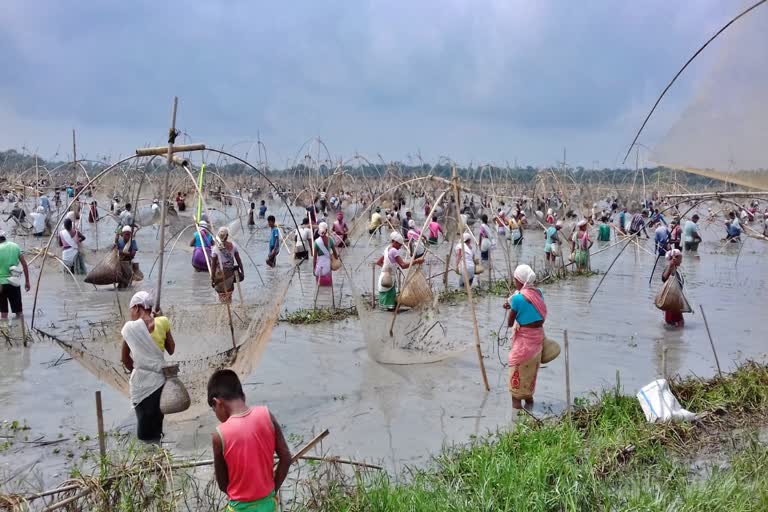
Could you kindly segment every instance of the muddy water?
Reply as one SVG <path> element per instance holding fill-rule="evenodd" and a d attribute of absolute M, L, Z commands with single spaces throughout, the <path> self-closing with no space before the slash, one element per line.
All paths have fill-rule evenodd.
<path fill-rule="evenodd" d="M 332 432 L 322 447 L 331 454 L 382 462 L 393 471 L 424 462 L 444 445 L 468 441 L 469 436 L 505 427 L 515 420 L 506 386 L 506 346 L 498 347 L 498 333 L 504 334 L 502 298 L 484 297 L 476 303 L 480 335 L 491 391 L 484 393 L 475 352 L 471 319 L 467 304 L 442 305 L 439 310 L 452 339 L 467 350 L 446 360 L 428 365 L 382 365 L 371 359 L 362 333 L 372 327 L 356 319 L 316 326 L 277 325 L 256 369 L 245 380 L 245 390 L 252 403 L 267 403 L 295 441 L 327 428 Z M 714 360 L 698 305 L 704 306 L 724 371 L 743 359 L 763 356 L 768 347 L 762 320 L 766 298 L 765 244 L 748 238 L 735 266 L 738 248 L 711 241 L 702 244 L 698 256 L 685 256 L 686 294 L 697 313 L 687 316 L 684 330 L 668 330 L 651 302 L 660 284 L 661 267 L 649 287 L 652 242 L 627 247 L 591 303 L 587 303 L 601 276 L 564 281 L 543 287 L 549 310 L 547 333 L 559 341 L 567 328 L 571 353 L 571 381 L 576 397 L 615 384 L 617 370 L 626 393 L 659 376 L 665 347 L 668 373 L 712 375 Z M 133 415 L 128 400 L 73 361 L 50 365 L 64 355 L 57 345 L 40 341 L 28 348 L 3 349 L 0 361 L 0 407 L 3 419 L 26 420 L 35 433 L 51 438 L 95 431 L 93 391 L 103 390 L 107 428 L 133 429 Z M 81 283 L 81 293 L 59 269 L 46 270 L 39 300 L 37 325 L 63 336 L 75 337 L 116 362 L 119 358 L 117 297 L 125 310 L 131 291 L 96 290 Z M 194 317 L 204 308 L 221 311 L 205 275 L 192 273 L 188 230 L 166 261 L 162 303 L 185 317 L 176 331 L 177 358 L 190 359 L 226 349 L 231 344 L 228 329 L 206 332 L 207 316 Z M 273 287 L 293 265 L 284 246 L 277 270 L 265 267 L 267 229 L 262 222 L 252 230 L 232 222 L 235 237 L 257 266 L 245 255 L 246 279 L 241 290 L 246 303 L 268 301 Z M 304 307 L 353 304 L 352 286 L 341 272 L 336 274 L 333 300 L 330 289 L 321 289 L 317 296 L 308 262 L 294 277 L 282 310 L 289 311 Z M 215 417 L 202 406 L 186 419 L 166 418 L 168 445 L 182 455 L 207 456 Z M 359 291 L 371 291 L 371 263 L 383 251 L 385 237 L 365 237 L 341 255 Z M 540 370 L 534 414 L 562 411 L 565 404 L 563 357 Z M 46 458 L 44 480 L 57 482 L 65 462 L 48 448 L 25 448 L 0 454 L 4 469 Z M 157 244 L 157 227 L 147 227 L 138 233 L 139 261 L 148 279 L 136 288 L 155 287 L 157 267 L 149 277 Z M 518 261 L 542 266 L 543 235 L 531 229 L 522 247 L 508 249 L 512 266 Z M 605 271 L 621 245 L 592 257 L 592 267 Z M 498 273 L 506 267 L 501 244 L 492 253 Z M 114 222 L 102 221 L 98 240 L 109 240 Z M 719 226 L 704 227 L 704 239 L 717 240 L 722 236 Z M 450 248 L 447 243 L 438 246 L 437 255 L 444 259 Z M 31 312 L 33 294 L 25 294 L 25 307 Z M 87 245 L 96 242 L 86 224 Z M 459 278 L 451 273 L 448 284 L 456 287 Z M 88 256 L 91 265 L 103 251 Z M 174 223 L 175 232 L 186 223 Z M 290 223 L 283 213 L 279 221 Z"/>

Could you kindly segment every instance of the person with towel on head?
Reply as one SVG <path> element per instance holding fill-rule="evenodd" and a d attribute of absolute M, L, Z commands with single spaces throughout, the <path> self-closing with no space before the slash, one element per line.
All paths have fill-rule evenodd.
<path fill-rule="evenodd" d="M 573 260 L 576 265 L 577 270 L 581 271 L 588 270 L 589 266 L 589 251 L 593 244 L 593 241 L 589 238 L 588 224 L 587 220 L 583 219 L 577 223 L 577 230 L 573 233 L 571 243 L 571 248 L 574 256 Z"/>
<path fill-rule="evenodd" d="M 544 340 L 544 324 L 547 314 L 547 309 L 541 290 L 534 287 L 536 275 L 529 265 L 521 264 L 515 270 L 513 276 L 516 292 L 503 303 L 504 309 L 509 310 L 508 326 L 513 327 L 512 346 L 509 355 L 509 388 L 514 409 L 520 409 L 524 400 L 527 410 L 533 406 L 535 389 Z"/>
<path fill-rule="evenodd" d="M 313 268 L 317 280 L 318 286 L 332 286 L 332 276 L 331 255 L 338 258 L 333 237 L 328 236 L 328 228 L 327 223 L 321 222 L 318 226 L 318 232 L 319 236 L 314 240 Z"/>
<path fill-rule="evenodd" d="M 417 258 L 409 262 L 404 261 L 399 253 L 404 243 L 404 239 L 399 232 L 393 231 L 390 235 L 390 244 L 385 248 L 384 253 L 377 261 L 375 265 L 383 267 L 378 282 L 379 300 L 379 304 L 382 309 L 389 310 L 394 310 L 396 305 L 397 295 L 396 278 L 395 273 L 397 268 L 406 269 L 415 264 L 419 264 L 423 262 L 423 258 Z"/>
<path fill-rule="evenodd" d="M 465 270 L 469 285 L 472 286 L 475 273 L 475 258 L 474 253 L 475 251 L 472 245 L 472 234 L 466 231 L 463 235 L 463 242 L 458 244 L 455 249 L 456 263 L 455 269 L 457 274 L 462 275 Z M 464 283 L 463 278 L 459 282 L 459 287 L 463 287 Z M 461 263 L 462 256 L 464 260 L 464 264 Z"/>
<path fill-rule="evenodd" d="M 244 281 L 244 271 L 237 244 L 229 239 L 229 232 L 228 228 L 221 226 L 218 231 L 218 236 L 211 255 L 212 285 L 218 293 L 220 301 L 225 303 L 231 301 L 231 296 L 235 286 L 235 281 L 240 282 Z"/>
<path fill-rule="evenodd" d="M 133 236 L 133 231 L 131 226 L 127 225 L 122 228 L 121 236 L 117 241 L 115 245 L 117 249 L 122 269 L 120 282 L 118 284 L 118 288 L 126 288 L 134 280 L 134 276 L 140 275 L 138 263 L 133 262 L 138 250 L 137 244 Z M 140 281 L 140 278 L 135 279 Z"/>
<path fill-rule="evenodd" d="M 129 303 L 131 319 L 124 324 L 121 332 L 123 339 L 121 354 L 121 360 L 126 369 L 131 373 L 129 383 L 131 400 L 137 419 L 137 438 L 142 441 L 159 444 L 163 435 L 163 415 L 160 409 L 160 399 L 165 381 L 163 370 L 165 365 L 164 352 L 173 355 L 175 351 L 175 342 L 171 333 L 171 322 L 164 316 L 152 317 L 152 309 L 154 304 L 153 295 L 146 291 L 140 291 L 133 295 Z"/>
<path fill-rule="evenodd" d="M 562 221 L 557 221 L 555 225 L 547 228 L 545 235 L 545 245 L 544 250 L 547 263 L 551 267 L 555 267 L 556 261 L 559 254 L 559 231 L 562 229 L 563 225 Z"/>
<path fill-rule="evenodd" d="M 208 265 L 211 258 L 212 248 L 214 244 L 214 239 L 210 231 L 209 225 L 207 221 L 201 220 L 198 225 L 198 230 L 195 231 L 193 238 L 188 245 L 193 247 L 192 266 L 198 272 L 208 272 Z"/>

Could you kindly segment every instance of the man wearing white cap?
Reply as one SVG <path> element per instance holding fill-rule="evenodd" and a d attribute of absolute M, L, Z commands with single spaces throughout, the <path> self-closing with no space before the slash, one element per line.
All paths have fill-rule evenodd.
<path fill-rule="evenodd" d="M 475 273 L 474 249 L 472 246 L 472 234 L 466 231 L 463 235 L 463 243 L 458 244 L 456 247 L 456 272 L 461 275 L 465 270 L 467 275 L 468 281 L 470 286 L 472 285 Z M 463 278 L 460 282 L 460 286 L 463 286 Z M 461 260 L 462 256 L 464 260 L 464 264 L 462 265 Z"/>
<path fill-rule="evenodd" d="M 7 236 L 5 231 L 0 230 L 0 318 L 7 320 L 8 316 L 9 304 L 11 312 L 15 313 L 17 318 L 23 318 L 22 304 L 20 284 L 20 273 L 18 267 L 20 263 L 23 270 L 25 281 L 25 290 L 29 292 L 30 288 L 29 273 L 27 263 L 19 246 L 13 242 L 7 240 Z"/>
<path fill-rule="evenodd" d="M 127 277 L 117 284 L 119 288 L 125 288 L 131 283 L 134 273 L 138 273 L 138 264 L 132 262 L 137 252 L 138 248 L 136 241 L 134 240 L 131 226 L 125 225 L 121 231 L 121 237 L 117 240 L 116 245 L 121 263 L 124 268 L 123 276 Z"/>

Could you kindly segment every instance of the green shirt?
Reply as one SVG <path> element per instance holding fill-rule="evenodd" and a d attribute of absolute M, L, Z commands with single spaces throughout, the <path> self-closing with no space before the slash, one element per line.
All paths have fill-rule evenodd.
<path fill-rule="evenodd" d="M 9 241 L 0 243 L 0 285 L 8 284 L 8 279 L 10 276 L 10 267 L 19 264 L 19 260 L 22 252 L 18 245 Z"/>
<path fill-rule="evenodd" d="M 610 226 L 607 224 L 601 224 L 599 227 L 598 241 L 610 241 Z"/>

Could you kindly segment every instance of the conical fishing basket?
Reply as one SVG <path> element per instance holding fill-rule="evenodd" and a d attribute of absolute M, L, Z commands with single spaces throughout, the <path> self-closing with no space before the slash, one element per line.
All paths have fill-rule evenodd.
<path fill-rule="evenodd" d="M 163 368 L 163 372 L 166 378 L 165 384 L 161 393 L 160 402 L 160 410 L 164 415 L 182 412 L 188 409 L 191 404 L 191 398 L 186 388 L 178 377 L 179 367 L 178 363 Z"/>
<path fill-rule="evenodd" d="M 420 268 L 414 268 L 408 276 L 403 288 L 398 297 L 398 301 L 401 306 L 412 307 L 425 306 L 431 304 L 433 297 L 431 288 L 423 272 Z"/>

